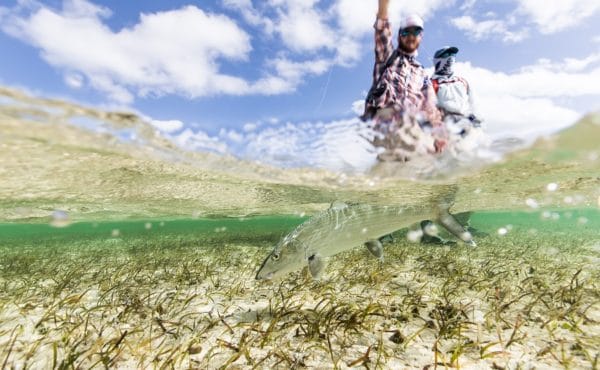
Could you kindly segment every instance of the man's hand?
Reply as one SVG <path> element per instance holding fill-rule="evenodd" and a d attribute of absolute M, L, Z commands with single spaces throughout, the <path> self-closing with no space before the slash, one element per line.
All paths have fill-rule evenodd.
<path fill-rule="evenodd" d="M 388 6 L 389 0 L 377 0 L 379 1 L 379 5 L 378 9 L 377 18 L 382 19 L 387 19 L 388 17 Z"/>
<path fill-rule="evenodd" d="M 440 139 L 435 139 L 434 142 L 435 153 L 441 153 L 445 148 L 447 144 L 446 140 Z"/>

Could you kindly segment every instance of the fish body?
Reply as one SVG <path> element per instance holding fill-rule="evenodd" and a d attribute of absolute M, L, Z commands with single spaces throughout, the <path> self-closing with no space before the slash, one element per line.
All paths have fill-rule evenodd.
<path fill-rule="evenodd" d="M 470 235 L 448 212 L 448 205 L 444 202 L 412 206 L 389 206 L 358 204 L 348 204 L 340 202 L 334 202 L 331 207 L 306 221 L 281 240 L 265 260 L 256 275 L 257 280 L 271 279 L 302 268 L 308 264 L 310 270 L 313 277 L 318 277 L 324 266 L 323 259 L 366 243 L 370 252 L 379 257 L 381 253 L 381 245 L 377 246 L 377 239 L 382 236 L 411 225 L 425 219 L 435 219 L 455 235 L 467 243 L 473 243 Z"/>

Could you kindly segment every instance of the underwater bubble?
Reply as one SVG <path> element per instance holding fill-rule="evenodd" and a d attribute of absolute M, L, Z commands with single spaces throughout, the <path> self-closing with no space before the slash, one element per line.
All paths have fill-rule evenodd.
<path fill-rule="evenodd" d="M 468 231 L 464 231 L 466 232 L 461 233 L 461 239 L 464 240 L 468 240 L 472 239 L 472 234 Z"/>
<path fill-rule="evenodd" d="M 551 215 L 551 219 L 554 221 L 556 221 L 560 219 L 560 214 L 556 213 L 557 212 L 552 212 Z"/>
<path fill-rule="evenodd" d="M 497 230 L 498 235 L 503 236 L 507 234 L 508 233 L 508 229 L 504 227 L 502 227 Z"/>
<path fill-rule="evenodd" d="M 578 219 L 578 223 L 582 225 L 588 223 L 589 220 L 585 217 L 579 217 Z"/>
<path fill-rule="evenodd" d="M 71 223 L 67 212 L 62 210 L 55 210 L 52 212 L 50 224 L 53 227 L 58 227 L 58 228 L 67 226 Z"/>
<path fill-rule="evenodd" d="M 600 207 L 600 196 L 598 196 L 597 203 L 598 207 Z"/>
<path fill-rule="evenodd" d="M 542 219 L 550 219 L 551 217 L 551 212 L 549 211 L 543 211 L 541 215 Z"/>
<path fill-rule="evenodd" d="M 120 230 L 118 229 L 113 229 L 111 232 L 111 236 L 114 237 L 119 237 L 120 235 Z"/>
<path fill-rule="evenodd" d="M 528 234 L 532 235 L 536 235 L 538 232 L 539 231 L 535 228 L 531 228 L 528 230 Z"/>
<path fill-rule="evenodd" d="M 510 231 L 513 229 L 513 225 L 512 224 L 508 224 L 507 226 L 506 224 L 506 228 L 509 232 Z"/>
<path fill-rule="evenodd" d="M 366 234 L 368 230 L 367 228 L 363 228 L 361 231 L 362 234 Z"/>
<path fill-rule="evenodd" d="M 306 213 L 304 212 L 300 212 L 299 215 L 301 217 L 305 217 Z"/>
<path fill-rule="evenodd" d="M 439 231 L 438 227 L 434 224 L 432 223 L 430 223 L 426 225 L 424 229 L 425 233 L 431 236 L 435 236 L 438 235 Z"/>
<path fill-rule="evenodd" d="M 597 158 L 600 158 L 600 155 L 596 152 L 593 152 L 589 153 L 588 159 L 591 161 L 595 161 L 599 159 Z"/>
<path fill-rule="evenodd" d="M 528 207 L 535 209 L 539 208 L 539 205 L 537 201 L 531 198 L 528 198 L 525 202 Z"/>
<path fill-rule="evenodd" d="M 572 204 L 574 201 L 573 197 L 569 196 L 566 196 L 563 200 L 564 203 L 568 204 Z"/>
<path fill-rule="evenodd" d="M 416 242 L 414 243 L 420 242 L 421 238 L 422 238 L 423 234 L 422 230 L 418 229 L 420 230 L 412 230 L 407 233 L 407 239 L 411 242 Z"/>
<path fill-rule="evenodd" d="M 152 224 L 149 222 L 145 223 L 145 226 L 144 226 L 146 230 L 150 230 L 152 228 Z"/>
<path fill-rule="evenodd" d="M 556 183 L 549 183 L 546 188 L 547 188 L 547 190 L 552 192 L 557 190 L 558 188 L 558 184 Z"/>
<path fill-rule="evenodd" d="M 228 228 L 224 226 L 222 227 L 218 227 L 213 230 L 217 233 L 225 232 L 227 229 Z"/>
<path fill-rule="evenodd" d="M 564 214 L 565 218 L 570 219 L 573 217 L 573 213 L 571 212 L 567 212 Z"/>
<path fill-rule="evenodd" d="M 165 225 L 164 221 L 161 221 L 159 224 L 159 226 L 163 227 Z"/>
<path fill-rule="evenodd" d="M 479 188 L 478 188 L 474 190 L 475 195 L 476 194 L 479 194 L 483 191 Z"/>

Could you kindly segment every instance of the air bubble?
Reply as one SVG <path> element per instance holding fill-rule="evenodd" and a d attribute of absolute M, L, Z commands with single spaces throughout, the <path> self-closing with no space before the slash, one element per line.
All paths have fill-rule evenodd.
<path fill-rule="evenodd" d="M 503 236 L 507 234 L 508 233 L 508 229 L 504 227 L 502 227 L 497 230 L 498 235 Z"/>
<path fill-rule="evenodd" d="M 525 202 L 527 206 L 528 206 L 533 209 L 535 209 L 539 208 L 539 205 L 537 201 L 531 198 L 528 198 Z"/>
<path fill-rule="evenodd" d="M 420 230 L 412 230 L 407 233 L 407 238 L 410 242 L 414 242 L 415 243 L 420 242 L 421 238 L 422 238 L 423 234 L 422 230 L 418 229 Z"/>
<path fill-rule="evenodd" d="M 145 226 L 144 226 L 146 230 L 150 230 L 152 228 L 152 224 L 149 222 L 145 223 Z"/>
<path fill-rule="evenodd" d="M 119 237 L 120 235 L 120 230 L 118 229 L 113 229 L 111 232 L 111 236 L 114 237 Z"/>
<path fill-rule="evenodd" d="M 546 188 L 547 188 L 547 190 L 552 192 L 557 190 L 558 188 L 558 184 L 556 183 L 549 183 Z"/>
<path fill-rule="evenodd" d="M 67 226 L 71 223 L 67 212 L 62 210 L 55 210 L 52 212 L 50 224 L 53 227 L 58 227 L 58 228 Z"/>

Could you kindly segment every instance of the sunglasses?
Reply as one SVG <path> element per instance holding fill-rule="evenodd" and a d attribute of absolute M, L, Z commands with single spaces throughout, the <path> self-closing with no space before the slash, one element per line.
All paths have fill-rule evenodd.
<path fill-rule="evenodd" d="M 400 31 L 399 33 L 401 37 L 406 37 L 410 35 L 414 36 L 416 37 L 421 35 L 423 31 L 423 29 L 416 27 L 412 27 L 410 28 L 406 28 Z"/>

